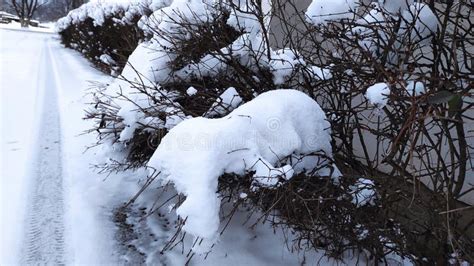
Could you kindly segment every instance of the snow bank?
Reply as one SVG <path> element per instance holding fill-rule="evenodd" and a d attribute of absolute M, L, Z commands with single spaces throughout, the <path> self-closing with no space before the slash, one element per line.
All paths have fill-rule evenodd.
<path fill-rule="evenodd" d="M 216 241 L 219 224 L 219 209 L 220 203 L 217 193 L 218 177 L 225 173 L 231 173 L 242 175 L 250 171 L 255 171 L 254 177 L 257 186 L 273 186 L 278 184 L 280 176 L 289 180 L 295 171 L 291 165 L 278 166 L 279 161 L 293 154 L 308 154 L 323 151 L 328 157 L 332 155 L 330 140 L 330 125 L 327 121 L 324 113 L 317 103 L 304 93 L 294 90 L 276 90 L 261 94 L 253 100 L 239 107 L 228 115 L 220 119 L 194 118 L 184 121 L 169 131 L 148 163 L 149 167 L 160 172 L 160 179 L 165 182 L 171 181 L 179 192 L 184 194 L 187 198 L 177 210 L 178 215 L 187 220 L 183 230 L 193 235 L 206 239 L 212 242 Z M 313 160 L 313 167 L 317 166 L 317 160 Z"/>
<path fill-rule="evenodd" d="M 334 0 L 330 1 L 322 0 L 313 0 L 306 12 L 308 22 L 312 23 L 316 25 L 321 24 L 325 24 L 328 22 L 343 19 L 349 18 L 353 18 L 355 10 L 358 5 L 359 1 L 357 0 Z"/>

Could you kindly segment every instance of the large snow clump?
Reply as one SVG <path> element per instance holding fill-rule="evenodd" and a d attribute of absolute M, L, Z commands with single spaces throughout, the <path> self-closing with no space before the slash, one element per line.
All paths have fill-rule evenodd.
<path fill-rule="evenodd" d="M 217 195 L 218 177 L 225 173 L 243 175 L 249 172 L 255 172 L 254 176 L 255 186 L 270 187 L 278 185 L 280 178 L 290 179 L 295 172 L 310 171 L 321 164 L 319 156 L 310 156 L 304 161 L 293 160 L 282 166 L 278 164 L 283 158 L 299 158 L 303 155 L 322 153 L 331 158 L 332 152 L 330 141 L 330 125 L 319 105 L 312 99 L 302 92 L 294 90 L 275 90 L 261 94 L 251 101 L 242 105 L 226 116 L 218 119 L 211 119 L 200 117 L 185 120 L 169 131 L 149 161 L 148 166 L 159 174 L 160 179 L 165 183 L 171 181 L 179 192 L 185 195 L 186 199 L 177 210 L 177 214 L 187 221 L 182 229 L 195 236 L 203 238 L 212 242 L 216 241 L 219 224 L 219 210 L 220 202 Z M 333 177 L 339 176 L 337 170 Z"/>

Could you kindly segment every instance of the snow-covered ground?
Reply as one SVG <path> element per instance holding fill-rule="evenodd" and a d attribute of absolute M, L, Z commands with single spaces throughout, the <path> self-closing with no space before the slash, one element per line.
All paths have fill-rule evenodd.
<path fill-rule="evenodd" d="M 54 23 L 52 23 L 40 24 L 39 27 L 35 27 L 31 26 L 27 28 L 22 28 L 20 23 L 13 21 L 7 24 L 0 23 L 0 29 L 18 30 L 25 31 L 34 32 L 53 33 L 54 31 Z"/>
<path fill-rule="evenodd" d="M 0 250 L 0 265 L 37 264 L 80 264 L 87 265 L 135 263 L 182 265 L 187 259 L 179 248 L 163 255 L 159 252 L 174 232 L 166 228 L 167 221 L 152 215 L 146 222 L 135 220 L 136 227 L 143 232 L 136 240 L 121 239 L 119 226 L 114 223 L 114 211 L 133 196 L 138 189 L 139 181 L 145 177 L 145 171 L 105 176 L 99 175 L 90 165 L 102 162 L 104 151 L 93 149 L 86 151 L 86 147 L 94 143 L 96 136 L 80 134 L 90 127 L 90 122 L 82 120 L 86 105 L 90 100 L 87 90 L 94 82 L 109 82 L 110 78 L 93 69 L 88 62 L 77 53 L 62 47 L 56 35 L 36 32 L 0 29 L 1 127 L 1 168 L 0 221 L 1 225 Z M 250 229 L 241 223 L 246 219 L 246 213 L 238 213 L 210 255 L 204 261 L 204 256 L 194 256 L 191 265 L 296 265 L 305 260 L 308 265 L 330 263 L 321 253 L 293 254 L 287 250 L 282 233 L 274 233 L 269 224 Z M 131 244 L 135 246 L 135 251 L 126 249 Z M 134 217 L 130 217 L 127 222 L 134 223 Z"/>
<path fill-rule="evenodd" d="M 1 77 L 1 155 L 1 221 L 0 264 L 36 263 L 47 264 L 85 262 L 99 263 L 112 262 L 111 257 L 103 258 L 97 257 L 110 255 L 109 250 L 113 250 L 109 244 L 113 244 L 113 236 L 107 234 L 112 226 L 96 215 L 102 215 L 102 211 L 96 207 L 105 204 L 93 197 L 94 184 L 100 184 L 101 178 L 90 169 L 89 165 L 95 159 L 93 154 L 83 155 L 85 144 L 91 142 L 91 136 L 77 137 L 86 127 L 81 121 L 85 100 L 83 96 L 89 80 L 104 81 L 109 79 L 91 68 L 86 61 L 76 54 L 61 47 L 55 35 L 35 32 L 0 29 Z"/>

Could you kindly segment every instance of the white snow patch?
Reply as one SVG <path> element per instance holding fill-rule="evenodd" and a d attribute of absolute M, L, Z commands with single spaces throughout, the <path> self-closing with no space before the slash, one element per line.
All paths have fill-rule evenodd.
<path fill-rule="evenodd" d="M 234 87 L 230 87 L 224 91 L 216 100 L 211 107 L 206 113 L 204 116 L 207 117 L 212 117 L 224 115 L 229 113 L 237 107 L 242 103 L 242 99 Z"/>
<path fill-rule="evenodd" d="M 354 186 L 352 186 L 353 193 L 353 197 L 352 202 L 358 206 L 373 205 L 377 195 L 375 188 L 375 185 L 373 181 L 365 178 L 359 178 L 356 182 Z"/>
<path fill-rule="evenodd" d="M 186 92 L 188 96 L 192 96 L 196 94 L 197 92 L 197 90 L 193 87 L 189 87 Z"/>
<path fill-rule="evenodd" d="M 354 14 L 359 2 L 358 0 L 334 0 L 330 1 L 324 0 L 313 0 L 306 12 L 307 20 L 311 23 L 316 25 L 321 24 L 326 24 L 327 22 L 344 19 L 349 19 L 354 17 Z"/>
<path fill-rule="evenodd" d="M 388 100 L 388 95 L 390 94 L 390 90 L 387 84 L 385 83 L 376 83 L 368 88 L 366 93 L 365 96 L 371 104 L 377 106 L 378 108 L 382 108 L 387 104 Z"/>
<path fill-rule="evenodd" d="M 102 54 L 99 58 L 104 64 L 109 65 L 116 65 L 116 63 L 111 56 L 106 54 Z"/>

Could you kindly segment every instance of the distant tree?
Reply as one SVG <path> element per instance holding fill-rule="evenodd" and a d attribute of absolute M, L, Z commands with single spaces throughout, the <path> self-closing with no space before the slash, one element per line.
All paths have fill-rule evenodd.
<path fill-rule="evenodd" d="M 40 3 L 38 0 L 11 0 L 11 4 L 14 10 L 20 19 L 21 26 L 24 27 L 28 27 L 33 16 L 38 9 L 38 8 L 47 3 L 47 2 Z"/>
<path fill-rule="evenodd" d="M 48 0 L 48 1 L 40 5 L 34 14 L 33 18 L 43 21 L 54 21 L 62 17 L 66 16 L 68 12 L 72 10 L 77 8 L 83 4 L 87 2 L 87 0 Z M 0 0 L 1 1 L 5 1 L 9 3 L 13 0 Z M 10 9 L 13 13 L 13 7 Z M 20 1 L 22 0 L 15 0 Z M 42 0 L 37 0 L 40 1 Z"/>

